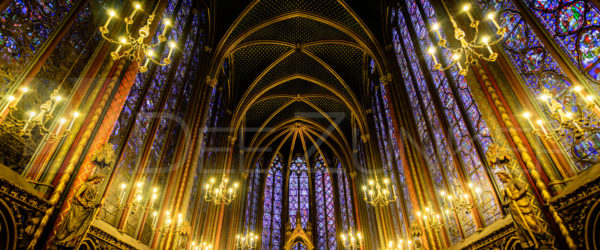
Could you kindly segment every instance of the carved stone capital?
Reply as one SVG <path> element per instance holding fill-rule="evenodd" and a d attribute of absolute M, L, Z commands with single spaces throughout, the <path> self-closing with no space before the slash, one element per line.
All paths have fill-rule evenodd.
<path fill-rule="evenodd" d="M 237 138 L 232 136 L 228 136 L 228 140 L 230 144 L 230 145 L 234 145 L 237 140 Z"/>
<path fill-rule="evenodd" d="M 380 77 L 380 82 L 384 85 L 386 85 L 392 82 L 392 74 L 390 73 L 389 73 L 385 74 L 386 75 Z"/>
<path fill-rule="evenodd" d="M 215 88 L 215 87 L 218 82 L 217 78 L 212 78 L 211 76 L 207 76 L 206 79 L 206 83 L 209 85 L 213 88 Z"/>
<path fill-rule="evenodd" d="M 367 143 L 369 141 L 370 137 L 368 134 L 364 134 L 366 135 L 362 135 L 361 138 L 361 139 L 363 143 Z"/>

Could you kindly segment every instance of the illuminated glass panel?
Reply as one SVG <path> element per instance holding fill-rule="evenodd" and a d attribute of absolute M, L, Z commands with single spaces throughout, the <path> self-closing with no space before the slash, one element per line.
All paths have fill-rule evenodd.
<path fill-rule="evenodd" d="M 306 229 L 307 224 L 309 221 L 310 210 L 309 201 L 309 182 L 307 165 L 303 157 L 297 156 L 290 165 L 289 178 L 289 219 L 292 229 L 295 227 L 296 215 L 299 211 L 303 228 Z"/>
<path fill-rule="evenodd" d="M 350 192 L 350 187 L 348 177 L 345 170 L 343 168 L 341 162 L 338 162 L 337 167 L 339 192 L 339 200 L 340 206 L 341 222 L 344 232 L 348 232 L 351 228 L 354 229 L 354 217 L 352 201 L 352 195 Z"/>
<path fill-rule="evenodd" d="M 167 90 L 167 77 L 173 65 L 159 67 L 153 79 L 147 79 L 147 73 L 138 73 L 132 88 L 109 140 L 118 148 L 123 147 L 123 155 L 117 164 L 115 185 L 111 185 L 107 204 L 103 206 L 104 214 L 103 219 L 110 223 L 116 223 L 118 216 L 114 216 L 117 211 L 117 194 L 121 192 L 119 188 L 121 183 L 126 183 L 129 190 L 133 186 L 132 182 L 136 172 L 139 158 L 143 151 L 147 137 L 150 133 L 151 124 L 156 119 L 155 112 L 162 109 L 166 109 L 171 112 L 175 112 L 177 97 L 183 85 L 181 77 L 175 78 L 171 89 Z M 172 145 L 167 145 L 166 154 L 172 155 L 164 157 L 170 160 L 174 151 L 174 142 L 179 135 L 179 128 L 175 128 L 168 132 L 170 120 L 162 118 L 157 120 L 159 132 L 153 141 L 146 146 L 151 147 L 151 153 L 148 160 L 149 168 L 145 169 L 148 173 L 157 173 L 155 166 L 171 167 L 170 161 L 158 163 L 166 137 L 174 137 L 171 141 Z M 167 181 L 168 171 L 158 171 L 155 184 L 163 190 Z M 130 234 L 135 234 L 136 228 L 135 220 L 129 220 L 125 230 Z M 174 11 L 177 1 L 170 1 L 165 12 L 167 16 Z M 184 58 L 189 58 L 191 51 L 191 42 L 184 47 Z M 183 62 L 175 73 L 181 75 L 185 73 L 186 66 Z M 155 174 L 146 174 L 145 184 L 153 183 L 152 178 Z M 159 103 L 162 98 L 166 98 L 165 107 L 159 107 Z M 156 32 L 153 39 L 157 39 L 161 32 Z M 142 212 L 134 213 L 133 217 L 140 216 Z M 166 58 L 167 49 L 161 54 Z M 178 23 L 177 27 L 181 26 L 185 23 Z M 128 136 L 126 130 L 132 130 Z M 191 35 L 190 39 L 195 38 Z"/>
<path fill-rule="evenodd" d="M 258 206 L 260 195 L 261 187 L 260 183 L 261 177 L 261 167 L 259 163 L 257 163 L 254 170 L 251 174 L 247 192 L 246 204 L 245 219 L 245 228 L 247 228 L 251 231 L 255 231 L 257 227 L 257 222 Z"/>
<path fill-rule="evenodd" d="M 321 155 L 316 160 L 314 165 L 315 171 L 315 177 L 314 181 L 315 185 L 316 203 L 316 211 L 317 217 L 316 226 L 317 232 L 317 249 L 335 249 L 337 245 L 336 237 L 335 218 L 334 193 L 332 179 L 327 167 Z"/>
<path fill-rule="evenodd" d="M 279 249 L 282 241 L 281 232 L 282 222 L 281 218 L 282 212 L 283 178 L 283 172 L 282 163 L 278 156 L 276 157 L 270 167 L 268 175 L 266 179 L 264 191 L 263 216 L 262 227 L 262 238 L 261 243 L 262 249 Z"/>
<path fill-rule="evenodd" d="M 58 23 L 67 16 L 73 5 L 74 1 L 69 0 L 65 1 L 52 0 L 48 1 L 36 1 L 12 0 L 0 16 L 0 58 L 5 62 L 0 69 L 0 94 L 4 94 L 10 86 L 10 83 L 25 69 L 27 64 L 44 42 L 48 39 L 55 28 L 59 27 Z"/>
<path fill-rule="evenodd" d="M 417 59 L 413 44 L 406 25 L 404 15 L 399 11 L 397 11 L 399 33 L 394 29 L 394 37 L 395 41 L 397 58 L 402 71 L 412 108 L 419 132 L 419 136 L 424 147 L 424 152 L 429 172 L 433 180 L 434 187 L 438 190 L 448 190 L 447 183 L 453 185 L 461 185 L 459 181 L 454 157 L 450 155 L 451 150 L 446 137 L 441 128 L 439 115 L 432 104 L 432 100 L 425 81 L 424 74 Z M 475 226 L 472 222 L 472 217 L 460 214 L 465 218 L 461 220 L 462 228 L 470 232 L 474 231 Z M 460 233 L 456 231 L 450 231 L 450 237 L 453 243 L 460 241 Z M 457 221 L 451 220 L 452 228 L 458 228 Z M 424 109 L 425 115 L 420 111 Z M 419 97 L 423 100 L 421 104 Z M 409 52 L 404 55 L 404 51 Z M 430 125 L 431 131 L 428 130 Z M 428 136 L 431 132 L 432 136 Z"/>
<path fill-rule="evenodd" d="M 473 100 L 464 77 L 460 76 L 456 67 L 451 72 L 452 79 L 447 79 L 444 73 L 434 69 L 434 64 L 433 60 L 430 56 L 426 56 L 425 59 L 428 69 L 433 79 L 434 85 L 444 108 L 443 109 L 456 145 L 459 152 L 468 181 L 480 187 L 484 190 L 494 190 L 476 151 L 474 139 L 478 141 L 485 151 L 491 143 L 488 130 Z M 415 0 L 409 0 L 408 2 L 410 17 L 417 33 L 421 51 L 422 54 L 427 55 L 427 49 L 435 44 L 433 43 L 438 41 L 431 41 L 427 27 Z M 488 225 L 501 217 L 500 211 L 496 204 L 494 195 L 488 191 L 483 194 L 485 202 L 478 207 L 483 216 L 486 224 Z M 421 3 L 428 22 L 437 22 L 435 13 L 432 7 L 427 0 L 422 0 Z M 469 121 L 477 131 L 476 138 L 471 138 L 466 128 L 467 128 Z M 450 52 L 444 49 L 442 51 L 444 63 L 449 64 L 451 59 Z M 461 102 L 465 108 L 467 113 L 468 118 L 463 118 L 460 112 L 457 102 Z M 450 81 L 453 81 L 458 88 L 458 93 L 459 97 L 454 96 L 451 90 Z M 441 36 L 445 38 L 444 32 L 440 31 Z M 463 187 L 464 191 L 468 189 Z"/>
<path fill-rule="evenodd" d="M 571 61 L 592 80 L 600 83 L 600 65 L 598 64 L 600 57 L 600 10 L 593 4 L 589 1 L 557 0 L 552 1 L 542 0 L 523 0 L 543 26 L 565 52 Z M 596 94 L 600 93 L 598 88 L 596 88 Z"/>

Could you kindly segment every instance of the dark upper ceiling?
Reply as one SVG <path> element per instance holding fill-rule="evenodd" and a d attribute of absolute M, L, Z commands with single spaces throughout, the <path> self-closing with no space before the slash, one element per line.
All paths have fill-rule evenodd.
<path fill-rule="evenodd" d="M 294 153 L 290 150 L 294 136 L 305 142 L 303 146 L 315 148 L 311 152 L 321 151 L 330 152 L 346 159 L 351 152 L 353 127 L 363 130 L 366 125 L 363 105 L 368 102 L 361 99 L 366 81 L 366 65 L 369 58 L 376 58 L 382 53 L 378 43 L 380 27 L 382 3 L 366 1 L 318 0 L 217 0 L 215 4 L 216 37 L 220 39 L 215 51 L 214 65 L 220 65 L 228 59 L 232 77 L 230 82 L 233 116 L 232 127 L 243 128 L 242 133 L 234 136 L 244 136 L 242 142 L 247 149 L 251 164 L 261 156 L 260 150 L 252 150 L 261 147 L 271 147 L 273 152 L 267 153 L 269 158 L 276 151 L 296 154 L 299 147 L 295 146 Z M 326 142 L 318 143 L 320 137 Z"/>

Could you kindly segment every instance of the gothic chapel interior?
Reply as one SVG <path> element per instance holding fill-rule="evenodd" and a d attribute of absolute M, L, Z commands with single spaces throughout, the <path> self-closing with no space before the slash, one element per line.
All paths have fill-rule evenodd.
<path fill-rule="evenodd" d="M 600 0 L 0 0 L 0 249 L 15 250 L 77 249 L 276 250 L 348 249 L 352 250 L 525 249 L 600 249 Z"/>

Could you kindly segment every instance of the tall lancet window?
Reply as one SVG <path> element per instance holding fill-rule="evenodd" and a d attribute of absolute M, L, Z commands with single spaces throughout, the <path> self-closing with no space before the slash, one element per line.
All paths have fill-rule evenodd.
<path fill-rule="evenodd" d="M 314 172 L 314 183 L 316 196 L 317 232 L 317 249 L 335 249 L 337 244 L 336 237 L 335 218 L 334 195 L 332 180 L 331 176 L 322 156 L 319 156 L 314 163 L 315 174 Z"/>
<path fill-rule="evenodd" d="M 303 157 L 297 156 L 292 162 L 290 166 L 289 175 L 289 219 L 292 229 L 295 227 L 296 215 L 299 211 L 303 228 L 306 229 L 307 224 L 309 221 L 309 181 L 307 163 Z"/>
<path fill-rule="evenodd" d="M 426 153 L 424 157 L 435 189 L 450 192 L 471 192 L 467 184 L 471 183 L 491 192 L 483 192 L 482 201 L 473 212 L 481 218 L 485 227 L 501 217 L 500 210 L 494 197 L 494 188 L 489 174 L 483 166 L 481 153 L 486 151 L 488 146 L 492 143 L 487 126 L 480 113 L 465 79 L 456 70 L 441 72 L 434 69 L 434 62 L 430 56 L 419 59 L 418 56 L 427 55 L 427 49 L 437 42 L 435 36 L 431 36 L 428 27 L 437 17 L 429 1 L 423 0 L 405 0 L 407 8 L 397 12 L 393 32 L 397 56 L 412 107 L 413 114 L 417 123 L 421 141 Z M 448 232 L 453 243 L 474 233 L 476 229 L 474 213 L 467 214 L 459 213 L 450 220 L 451 228 L 460 228 L 460 231 L 452 230 Z M 446 65 L 449 51 L 443 50 L 441 59 Z M 444 203 L 438 194 L 437 204 Z M 441 32 L 441 36 L 446 36 Z"/>
<path fill-rule="evenodd" d="M 553 1 L 531 0 L 524 0 L 525 4 L 530 8 L 533 14 L 537 17 L 539 21 L 569 58 L 581 71 L 585 72 L 588 78 L 596 83 L 600 83 L 600 30 L 597 25 L 600 21 L 600 9 L 590 1 L 557 0 Z M 596 87 L 596 93 L 600 93 L 600 88 Z"/>
<path fill-rule="evenodd" d="M 283 172 L 282 163 L 279 157 L 276 157 L 270 167 L 268 175 L 266 179 L 264 197 L 262 231 L 262 238 L 261 243 L 262 249 L 279 249 L 281 244 L 281 228 L 282 222 L 281 218 L 282 206 L 283 182 Z"/>
<path fill-rule="evenodd" d="M 350 184 L 347 173 L 343 168 L 341 162 L 338 161 L 337 166 L 338 185 L 338 189 L 340 209 L 340 215 L 341 219 L 342 231 L 347 232 L 352 228 L 354 230 L 354 222 L 352 200 L 352 196 L 350 192 Z"/>
<path fill-rule="evenodd" d="M 247 191 L 247 196 L 245 216 L 245 228 L 251 231 L 255 231 L 257 226 L 258 206 L 260 196 L 261 184 L 260 186 L 261 174 L 261 167 L 259 162 L 257 162 L 255 168 L 252 172 L 249 179 L 249 183 Z"/>

